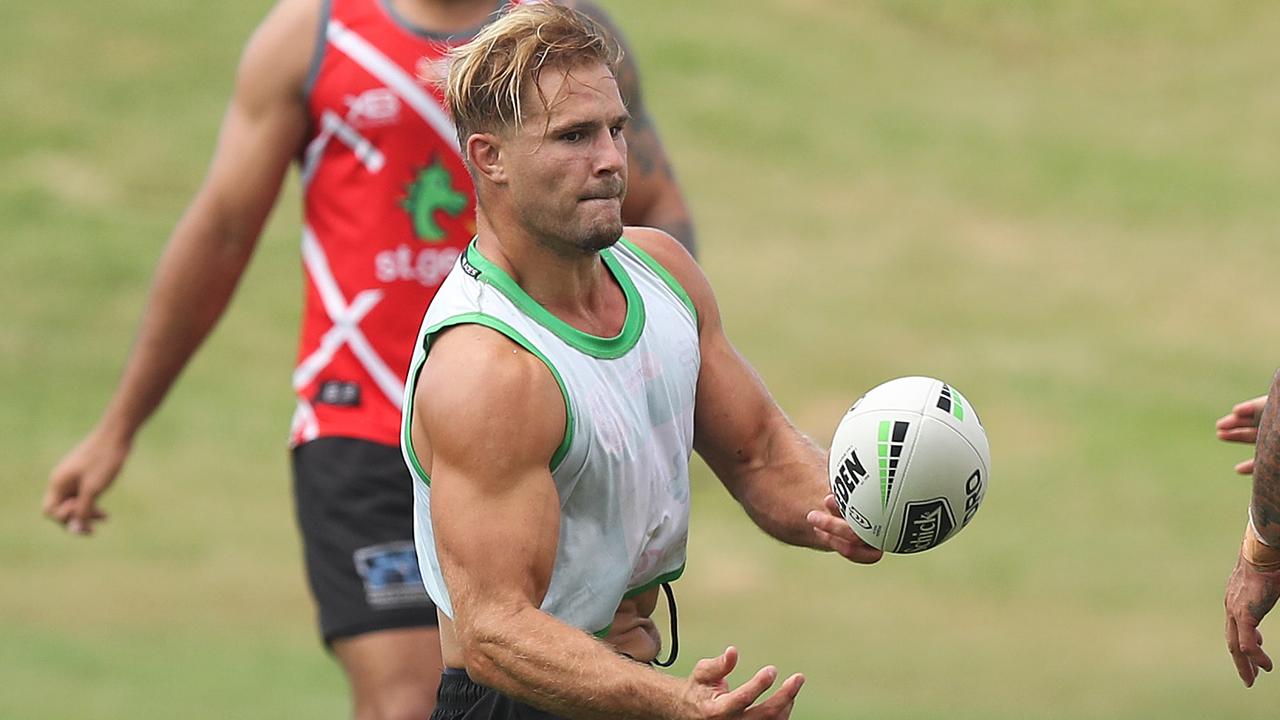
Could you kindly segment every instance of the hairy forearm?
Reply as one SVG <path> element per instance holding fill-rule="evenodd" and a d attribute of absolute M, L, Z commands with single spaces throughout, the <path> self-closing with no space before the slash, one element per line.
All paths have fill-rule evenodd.
<path fill-rule="evenodd" d="M 621 657 L 597 639 L 535 608 L 527 607 L 515 612 L 473 623 L 464 647 L 468 673 L 475 681 L 534 706 L 572 720 L 592 720 L 691 717 L 691 707 L 684 696 L 682 681 Z"/>
<path fill-rule="evenodd" d="M 1260 421 L 1253 476 L 1253 491 L 1251 511 L 1254 527 L 1263 541 L 1269 545 L 1280 547 L 1280 372 L 1276 373 L 1267 402 Z"/>
<path fill-rule="evenodd" d="M 186 364 L 221 316 L 251 255 L 256 231 L 219 227 L 213 219 L 194 206 L 179 223 L 158 265 L 138 334 L 113 397 L 103 415 L 102 429 L 130 438 L 156 409 Z M 240 242 L 236 237 L 251 238 Z"/>
<path fill-rule="evenodd" d="M 806 518 L 809 511 L 821 508 L 823 499 L 829 491 L 826 469 L 826 453 L 779 413 L 763 430 L 757 454 L 742 454 L 732 459 L 732 466 L 716 470 L 721 478 L 731 478 L 725 484 L 756 525 L 769 535 L 785 543 L 806 547 L 819 547 L 813 528 Z"/>

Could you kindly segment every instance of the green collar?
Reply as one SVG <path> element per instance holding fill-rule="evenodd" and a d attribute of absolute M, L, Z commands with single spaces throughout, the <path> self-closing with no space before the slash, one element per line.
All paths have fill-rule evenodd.
<path fill-rule="evenodd" d="M 625 321 L 619 334 L 611 338 L 598 337 L 575 328 L 554 315 L 527 294 L 510 275 L 482 255 L 473 240 L 466 250 L 465 261 L 474 270 L 473 277 L 496 288 L 511 300 L 522 312 L 572 347 L 590 356 L 602 359 L 613 359 L 623 356 L 633 348 L 639 339 L 645 323 L 645 310 L 643 300 L 629 275 L 610 249 L 601 250 L 600 255 L 606 267 L 623 291 L 627 309 Z"/>

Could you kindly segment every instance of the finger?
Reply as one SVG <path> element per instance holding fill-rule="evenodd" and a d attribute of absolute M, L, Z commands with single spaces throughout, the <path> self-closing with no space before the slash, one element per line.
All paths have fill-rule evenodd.
<path fill-rule="evenodd" d="M 1239 676 L 1247 688 L 1252 686 L 1256 672 L 1253 665 L 1241 650 L 1235 619 L 1228 614 L 1226 624 L 1226 640 L 1228 649 Z"/>
<path fill-rule="evenodd" d="M 817 510 L 812 510 L 806 515 L 806 519 L 814 528 L 851 541 L 857 539 L 857 535 L 846 520 L 842 517 Z"/>
<path fill-rule="evenodd" d="M 748 717 L 773 718 L 784 719 L 790 716 L 796 698 L 805 680 L 802 674 L 797 673 L 787 678 L 779 689 L 771 696 L 748 713 Z"/>
<path fill-rule="evenodd" d="M 1267 400 L 1267 396 L 1263 395 L 1249 400 L 1238 403 L 1232 407 L 1233 414 L 1244 416 L 1257 416 L 1261 414 Z"/>
<path fill-rule="evenodd" d="M 80 492 L 76 499 L 72 520 L 77 521 L 77 528 L 72 529 L 69 521 L 68 528 L 79 534 L 90 534 L 92 530 L 92 523 L 101 513 L 96 504 L 96 499 L 101 490 L 101 485 L 87 480 L 82 484 Z"/>
<path fill-rule="evenodd" d="M 1254 459 L 1250 458 L 1237 464 L 1234 468 L 1237 474 L 1248 475 L 1252 475 L 1254 466 Z"/>
<path fill-rule="evenodd" d="M 836 517 L 843 517 L 838 503 L 834 494 L 828 494 L 824 499 L 823 504 L 830 514 Z"/>
<path fill-rule="evenodd" d="M 727 677 L 736 666 L 738 658 L 738 650 L 733 646 L 729 646 L 720 656 L 700 660 L 695 666 L 691 676 L 694 681 L 702 684 L 713 685 Z"/>
<path fill-rule="evenodd" d="M 1224 416 L 1215 421 L 1215 427 L 1219 429 L 1250 427 L 1258 427 L 1260 416 L 1251 409 L 1239 409 L 1242 406 L 1237 406 L 1238 409 L 1227 415 Z"/>
<path fill-rule="evenodd" d="M 868 545 L 859 539 L 851 540 L 831 534 L 815 526 L 814 531 L 820 546 L 833 551 L 851 561 L 862 564 L 872 564 L 879 561 L 883 557 L 883 552 Z"/>
<path fill-rule="evenodd" d="M 73 478 L 58 465 L 50 474 L 42 500 L 42 510 L 46 516 L 53 517 L 53 513 L 57 510 L 61 503 L 69 497 L 73 497 L 75 492 L 75 483 Z"/>
<path fill-rule="evenodd" d="M 1256 444 L 1258 435 L 1258 429 L 1255 425 L 1246 427 L 1241 427 L 1219 428 L 1216 433 L 1217 438 L 1224 441 L 1248 444 Z"/>
<path fill-rule="evenodd" d="M 50 518 L 61 524 L 66 525 L 72 520 L 76 510 L 77 498 L 72 497 L 64 500 L 49 514 Z M 92 511 L 91 519 L 95 521 L 107 520 L 110 515 L 99 507 L 95 506 Z"/>
<path fill-rule="evenodd" d="M 70 520 L 74 513 L 77 501 L 75 497 L 71 497 L 62 500 L 50 515 L 52 519 L 64 525 Z"/>
<path fill-rule="evenodd" d="M 1222 430 L 1240 427 L 1245 423 L 1244 419 L 1236 413 L 1232 413 L 1224 416 L 1215 421 L 1215 429 Z"/>
<path fill-rule="evenodd" d="M 41 507 L 42 513 L 47 517 L 54 519 L 54 514 L 58 507 L 62 501 L 62 493 L 57 490 L 51 481 L 42 498 Z"/>
<path fill-rule="evenodd" d="M 1261 632 L 1247 621 L 1237 625 L 1241 651 L 1249 660 L 1254 669 L 1255 678 L 1259 668 L 1268 672 L 1272 670 L 1272 662 L 1268 655 L 1262 650 L 1260 641 Z"/>
<path fill-rule="evenodd" d="M 760 669 L 752 678 L 742 685 L 716 698 L 716 705 L 730 716 L 734 716 L 748 708 L 765 692 L 773 685 L 777 678 L 777 669 L 773 666 L 767 666 Z"/>

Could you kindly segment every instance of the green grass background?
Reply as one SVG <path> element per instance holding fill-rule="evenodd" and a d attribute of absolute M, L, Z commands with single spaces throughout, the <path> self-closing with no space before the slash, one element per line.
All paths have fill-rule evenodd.
<path fill-rule="evenodd" d="M 1280 678 L 1264 677 L 1251 692 L 1241 688 L 1223 646 L 1221 597 L 1244 519 L 1249 483 L 1229 470 L 1248 451 L 1215 442 L 1211 423 L 1234 401 L 1262 393 L 1280 358 L 1280 293 L 1273 280 L 1280 213 L 1280 94 L 1275 93 L 1280 6 L 1261 2 L 794 0 L 612 1 L 605 4 L 626 29 L 647 81 L 647 96 L 697 216 L 704 265 L 717 288 L 728 330 L 802 428 L 825 441 L 843 411 L 865 388 L 900 374 L 936 374 L 961 388 L 983 414 L 995 465 L 986 505 L 962 537 L 934 552 L 865 568 L 778 545 L 758 534 L 699 464 L 688 575 L 679 584 L 683 656 L 678 671 L 734 642 L 752 669 L 768 662 L 809 675 L 795 718 L 1274 718 Z M 0 27 L 0 389 L 0 718 L 341 718 L 348 713 L 344 680 L 316 641 L 292 515 L 285 444 L 301 287 L 296 186 L 293 179 L 230 313 L 137 445 L 125 474 L 106 500 L 113 519 L 91 540 L 66 536 L 37 514 L 47 471 L 94 421 L 121 369 L 160 247 L 204 172 L 240 46 L 269 4 L 264 0 L 199 3 L 8 0 Z"/>

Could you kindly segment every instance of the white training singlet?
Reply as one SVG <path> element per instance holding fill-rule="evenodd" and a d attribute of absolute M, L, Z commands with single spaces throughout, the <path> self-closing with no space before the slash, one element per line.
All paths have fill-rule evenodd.
<path fill-rule="evenodd" d="M 567 408 L 564 438 L 549 467 L 560 499 L 561 518 L 555 564 L 541 609 L 568 624 L 597 635 L 605 635 L 621 600 L 681 576 L 685 562 L 689 512 L 688 464 L 692 449 L 694 400 L 700 361 L 696 311 L 680 284 L 648 254 L 623 237 L 613 248 L 600 251 L 603 263 L 624 292 L 628 313 L 618 336 L 604 339 L 575 329 L 535 303 L 508 274 L 483 257 L 472 242 L 444 282 L 424 317 L 407 382 L 403 419 L 402 448 L 415 483 L 415 541 L 424 584 L 439 610 L 452 619 L 453 610 L 438 559 L 430 515 L 430 478 L 414 454 L 410 432 L 414 387 L 435 335 L 443 329 L 462 324 L 483 325 L 503 334 L 542 360 L 559 384 Z"/>

